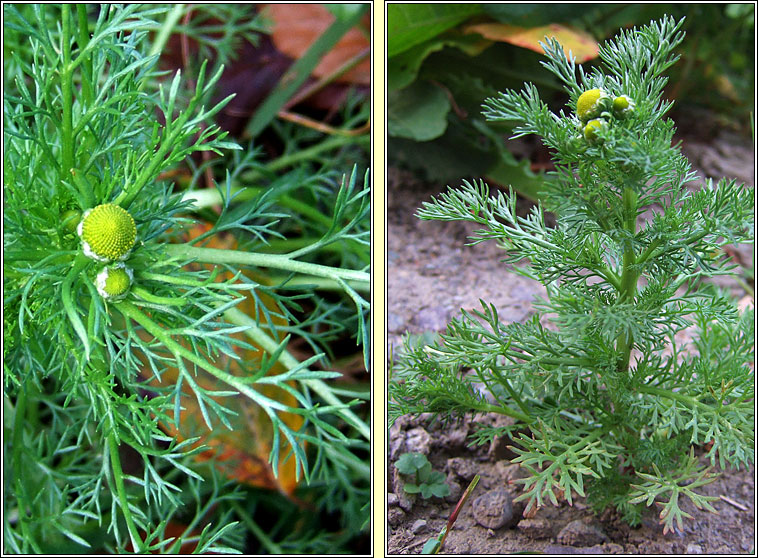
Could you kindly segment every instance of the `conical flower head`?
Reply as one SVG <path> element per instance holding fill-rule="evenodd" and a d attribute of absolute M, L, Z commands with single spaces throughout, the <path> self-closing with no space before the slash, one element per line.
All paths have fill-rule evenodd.
<path fill-rule="evenodd" d="M 118 205 L 107 203 L 86 211 L 78 228 L 79 236 L 81 237 L 84 253 L 94 259 L 105 262 L 117 260 L 123 260 L 127 258 L 136 240 L 136 226 L 134 220 L 130 214 Z"/>
<path fill-rule="evenodd" d="M 131 285 L 133 276 L 133 271 L 122 263 L 118 263 L 113 266 L 103 268 L 96 278 L 95 283 L 99 294 L 104 298 L 113 301 L 117 301 L 125 298 Z"/>
<path fill-rule="evenodd" d="M 597 118 L 599 119 L 594 119 L 588 122 L 584 129 L 584 136 L 586 140 L 590 143 L 596 143 L 599 139 L 596 133 L 607 125 L 606 121 L 603 119 Z"/>
<path fill-rule="evenodd" d="M 580 120 L 585 123 L 594 118 L 598 117 L 603 111 L 608 109 L 610 97 L 604 90 L 595 88 L 584 92 L 578 99 L 576 113 Z"/>
<path fill-rule="evenodd" d="M 622 118 L 630 114 L 634 111 L 635 107 L 635 103 L 628 95 L 623 95 L 618 97 L 614 98 L 613 103 L 613 112 L 617 117 Z"/>

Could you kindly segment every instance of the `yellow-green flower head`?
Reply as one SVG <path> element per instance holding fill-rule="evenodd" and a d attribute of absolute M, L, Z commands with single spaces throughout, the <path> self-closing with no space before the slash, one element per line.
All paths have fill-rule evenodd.
<path fill-rule="evenodd" d="M 106 262 L 127 259 L 136 240 L 136 228 L 134 220 L 130 214 L 118 205 L 107 203 L 86 211 L 77 229 L 79 235 L 82 240 L 82 245 L 85 255 L 96 260 Z"/>
<path fill-rule="evenodd" d="M 631 98 L 626 95 L 622 95 L 614 98 L 613 103 L 613 112 L 615 116 L 622 118 L 629 115 L 633 111 L 635 107 L 635 103 Z"/>
<path fill-rule="evenodd" d="M 601 129 L 607 126 L 607 122 L 603 119 L 600 118 L 596 119 L 590 120 L 584 128 L 584 136 L 586 140 L 590 143 L 594 143 L 600 139 L 597 135 L 597 132 Z"/>
<path fill-rule="evenodd" d="M 603 111 L 608 109 L 610 97 L 605 91 L 596 88 L 586 91 L 578 98 L 577 103 L 576 113 L 580 120 L 585 123 L 594 118 L 598 117 Z"/>
<path fill-rule="evenodd" d="M 121 300 L 127 296 L 133 277 L 133 271 L 122 263 L 118 263 L 112 266 L 104 267 L 96 277 L 95 283 L 98 293 L 104 298 L 113 302 Z"/>

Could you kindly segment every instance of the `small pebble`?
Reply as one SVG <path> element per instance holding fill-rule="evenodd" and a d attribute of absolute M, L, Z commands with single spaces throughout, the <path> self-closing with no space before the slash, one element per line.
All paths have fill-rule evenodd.
<path fill-rule="evenodd" d="M 410 495 L 403 490 L 404 482 L 400 474 L 395 467 L 391 467 L 391 473 L 392 489 L 394 494 L 398 497 L 398 506 L 407 512 L 411 510 L 415 501 L 415 495 Z"/>
<path fill-rule="evenodd" d="M 461 485 L 456 481 L 451 479 L 449 474 L 446 483 L 450 489 L 450 494 L 445 497 L 445 501 L 449 503 L 457 503 L 459 500 L 463 491 Z"/>
<path fill-rule="evenodd" d="M 417 534 L 421 532 L 426 529 L 427 525 L 427 524 L 426 520 L 420 519 L 414 522 L 411 527 L 411 531 L 415 534 Z"/>
<path fill-rule="evenodd" d="M 394 527 L 400 525 L 404 519 L 406 514 L 403 510 L 397 507 L 393 507 L 388 510 L 387 519 L 389 525 Z"/>
<path fill-rule="evenodd" d="M 412 319 L 413 324 L 418 328 L 422 330 L 439 331 L 445 331 L 452 312 L 444 307 L 428 307 L 420 310 Z"/>
<path fill-rule="evenodd" d="M 597 525 L 588 524 L 581 520 L 574 520 L 566 525 L 559 533 L 557 537 L 557 541 L 562 544 L 577 547 L 588 547 L 603 543 L 609 540 L 606 534 Z"/>
<path fill-rule="evenodd" d="M 472 460 L 459 457 L 455 457 L 447 460 L 447 469 L 451 475 L 455 475 L 467 484 L 475 477 L 479 468 L 478 464 Z"/>
<path fill-rule="evenodd" d="M 387 503 L 388 507 L 397 506 L 399 502 L 399 500 L 398 496 L 394 493 L 388 493 L 387 498 Z"/>
<path fill-rule="evenodd" d="M 510 527 L 516 524 L 519 518 L 514 516 L 512 501 L 509 492 L 503 488 L 496 488 L 485 493 L 474 500 L 472 504 L 472 514 L 476 522 L 489 529 L 499 529 L 506 526 Z"/>
<path fill-rule="evenodd" d="M 411 429 L 406 432 L 405 446 L 407 452 L 417 452 L 425 455 L 429 455 L 431 443 L 431 436 L 423 428 L 417 427 Z"/>
<path fill-rule="evenodd" d="M 536 518 L 532 519 L 522 519 L 517 526 L 518 530 L 527 534 L 530 538 L 535 540 L 548 539 L 552 537 L 551 523 L 547 519 L 541 518 Z"/>
<path fill-rule="evenodd" d="M 703 554 L 703 551 L 702 547 L 698 544 L 694 543 L 690 543 L 689 545 L 688 543 L 686 550 L 686 554 Z"/>

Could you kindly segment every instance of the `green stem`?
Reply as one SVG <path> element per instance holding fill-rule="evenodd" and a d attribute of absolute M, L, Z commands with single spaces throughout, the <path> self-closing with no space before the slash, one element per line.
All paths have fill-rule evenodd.
<path fill-rule="evenodd" d="M 187 300 L 183 297 L 179 298 L 165 297 L 154 295 L 142 287 L 134 286 L 131 291 L 140 298 L 149 303 L 162 305 L 183 307 L 187 304 Z"/>
<path fill-rule="evenodd" d="M 115 307 L 128 319 L 132 319 L 140 325 L 150 334 L 157 338 L 172 353 L 179 364 L 182 358 L 193 363 L 226 384 L 234 388 L 257 404 L 275 419 L 274 415 L 276 411 L 307 414 L 308 409 L 302 410 L 288 406 L 265 396 L 253 389 L 246 383 L 244 378 L 236 376 L 213 365 L 200 355 L 186 348 L 177 342 L 157 323 L 150 318 L 131 302 L 124 300 Z"/>
<path fill-rule="evenodd" d="M 637 262 L 633 243 L 630 237 L 624 251 L 620 293 L 619 300 L 623 302 L 633 302 L 637 292 L 637 284 L 639 273 L 636 268 Z M 624 228 L 633 237 L 636 233 L 637 197 L 635 191 L 629 187 L 625 187 L 623 194 Z M 619 355 L 619 362 L 618 367 L 620 371 L 627 371 L 629 367 L 632 347 L 634 342 L 633 338 L 629 332 L 622 332 L 617 338 L 617 351 Z"/>
<path fill-rule="evenodd" d="M 255 523 L 248 513 L 242 507 L 237 501 L 232 500 L 230 504 L 237 514 L 237 515 L 253 534 L 256 538 L 256 541 L 261 543 L 267 550 L 271 554 L 282 554 L 286 552 L 272 540 L 268 535 L 267 530 L 263 529 Z"/>
<path fill-rule="evenodd" d="M 661 240 L 655 240 L 637 260 L 638 265 L 646 263 L 649 259 L 653 259 L 661 256 L 664 250 L 656 251 L 656 249 L 665 241 Z M 685 245 L 690 245 L 706 237 L 710 233 L 707 231 L 703 231 L 690 236 L 681 243 Z"/>
<path fill-rule="evenodd" d="M 67 181 L 69 172 L 74 166 L 74 144 L 72 120 L 73 114 L 72 76 L 71 57 L 71 17 L 70 4 L 62 4 L 61 21 L 62 30 L 61 45 L 63 60 L 63 67 L 61 73 L 62 114 L 61 121 L 61 162 L 60 177 L 61 181 Z"/>
<path fill-rule="evenodd" d="M 618 291 L 621 289 L 621 285 L 620 278 L 611 270 L 607 268 L 601 269 L 592 269 L 596 274 L 609 283 Z"/>
<path fill-rule="evenodd" d="M 141 552 L 144 546 L 140 537 L 130 511 L 127 498 L 119 452 L 119 447 L 114 434 L 110 433 L 107 437 L 108 442 L 111 465 L 113 472 L 113 476 L 121 509 L 124 516 L 133 546 L 136 552 Z"/>
<path fill-rule="evenodd" d="M 180 139 L 185 132 L 184 127 L 187 122 L 203 99 L 204 87 L 207 82 L 202 81 L 205 77 L 206 60 L 202 65 L 197 80 L 195 91 L 186 108 L 180 112 L 175 120 L 172 111 L 174 104 L 174 98 L 171 93 L 168 107 L 164 108 L 165 112 L 166 124 L 163 129 L 158 149 L 154 152 L 142 170 L 129 187 L 124 189 L 116 199 L 114 203 L 128 209 L 130 205 L 148 183 L 155 178 L 160 168 L 165 162 L 167 156 L 180 145 Z"/>
<path fill-rule="evenodd" d="M 75 331 L 82 342 L 84 346 L 86 360 L 89 360 L 91 350 L 88 333 L 79 316 L 77 301 L 73 299 L 74 289 L 74 283 L 86 269 L 92 261 L 81 253 L 75 259 L 69 272 L 61 285 L 61 302 Z"/>
<path fill-rule="evenodd" d="M 344 289 L 339 283 L 332 279 L 303 277 L 293 277 L 288 280 L 286 284 L 288 287 L 297 286 L 307 286 L 315 288 L 316 290 L 331 291 L 340 291 Z M 359 292 L 370 293 L 370 284 L 363 282 L 359 282 L 347 281 L 346 283 L 352 288 Z M 274 284 L 278 284 L 285 281 L 286 277 L 269 276 L 268 279 Z"/>
<path fill-rule="evenodd" d="M 343 269 L 294 260 L 286 256 L 275 254 L 263 254 L 232 250 L 194 247 L 183 244 L 171 244 L 165 246 L 165 251 L 170 256 L 194 260 L 200 263 L 205 263 L 221 265 L 232 264 L 277 269 L 302 274 L 331 279 L 339 278 L 343 280 L 370 283 L 370 274 L 366 272 Z"/>
<path fill-rule="evenodd" d="M 537 359 L 540 364 L 552 366 L 559 366 L 563 365 L 568 366 L 579 366 L 590 367 L 594 365 L 595 363 L 589 359 L 578 357 L 567 358 L 555 357 L 535 356 L 532 352 L 521 352 L 513 350 L 507 350 L 503 352 L 503 356 L 512 360 L 516 359 L 528 362 Z M 529 351 L 529 348 L 524 348 L 525 351 Z"/>
<path fill-rule="evenodd" d="M 644 252 L 639 256 L 638 260 L 638 264 L 642 265 L 648 261 L 651 257 L 657 248 L 662 244 L 663 244 L 663 240 L 657 239 L 652 242 Z"/>
<path fill-rule="evenodd" d="M 529 415 L 529 409 L 511 386 L 507 378 L 504 377 L 498 367 L 494 366 L 490 368 L 490 369 L 500 382 L 502 386 L 503 385 L 513 401 L 515 401 L 518 406 L 523 412 L 524 414 Z"/>
<path fill-rule="evenodd" d="M 472 410 L 488 413 L 488 412 L 500 414 L 514 418 L 526 424 L 532 423 L 533 419 L 528 415 L 507 407 L 488 404 L 481 404 L 472 406 Z"/>
<path fill-rule="evenodd" d="M 170 36 L 173 32 L 176 25 L 183 16 L 185 4 L 176 4 L 172 10 L 167 14 L 164 22 L 159 28 L 149 52 L 147 56 L 152 56 L 157 55 L 163 52 L 164 48 L 167 43 Z M 147 83 L 148 80 L 144 80 L 142 86 Z"/>
<path fill-rule="evenodd" d="M 636 390 L 640 392 L 677 401 L 684 403 L 692 407 L 696 407 L 701 410 L 711 412 L 717 410 L 705 404 L 690 396 L 680 393 L 664 389 L 651 386 L 641 386 Z"/>
<path fill-rule="evenodd" d="M 12 250 L 3 252 L 3 260 L 5 263 L 14 262 L 33 262 L 41 265 L 41 259 L 45 258 L 46 262 L 51 262 L 59 258 L 65 258 L 70 259 L 72 255 L 78 254 L 76 251 L 61 251 L 51 257 L 52 256 L 45 257 L 49 252 L 38 250 Z"/>
<path fill-rule="evenodd" d="M 94 95 L 93 93 L 92 80 L 93 72 L 91 55 L 83 61 L 82 82 L 82 97 L 87 107 L 91 107 Z M 89 41 L 87 7 L 85 4 L 77 4 L 78 26 L 78 47 L 80 52 L 85 49 Z"/>
<path fill-rule="evenodd" d="M 21 475 L 21 449 L 23 446 L 23 428 L 25 423 L 26 405 L 26 384 L 19 389 L 16 401 L 13 426 L 12 447 L 12 455 L 11 459 L 13 466 L 13 474 L 17 483 L 20 483 Z M 19 513 L 19 520 L 25 514 Z M 21 493 L 19 490 L 17 496 Z"/>

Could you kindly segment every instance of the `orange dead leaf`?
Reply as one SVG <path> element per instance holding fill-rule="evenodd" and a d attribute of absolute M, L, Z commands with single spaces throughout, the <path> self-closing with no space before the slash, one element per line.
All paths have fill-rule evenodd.
<path fill-rule="evenodd" d="M 277 49 L 293 59 L 299 59 L 336 19 L 324 6 L 316 4 L 265 4 L 265 14 L 273 20 L 272 39 Z M 324 56 L 313 72 L 313 76 L 320 78 L 330 74 L 371 46 L 368 37 L 359 29 L 353 28 L 339 40 L 331 51 Z M 344 83 L 370 84 L 371 70 L 369 58 L 359 63 L 356 67 L 341 75 L 336 81 Z M 361 23 L 366 29 L 370 28 L 370 17 L 367 13 Z"/>
<path fill-rule="evenodd" d="M 540 41 L 544 42 L 545 37 L 555 37 L 562 45 L 567 55 L 570 50 L 579 63 L 594 59 L 598 54 L 598 45 L 591 35 L 581 31 L 574 30 L 560 24 L 553 24 L 530 28 L 526 28 L 500 23 L 481 23 L 466 26 L 465 33 L 477 33 L 490 40 L 508 43 L 542 53 L 544 49 L 539 45 Z"/>

